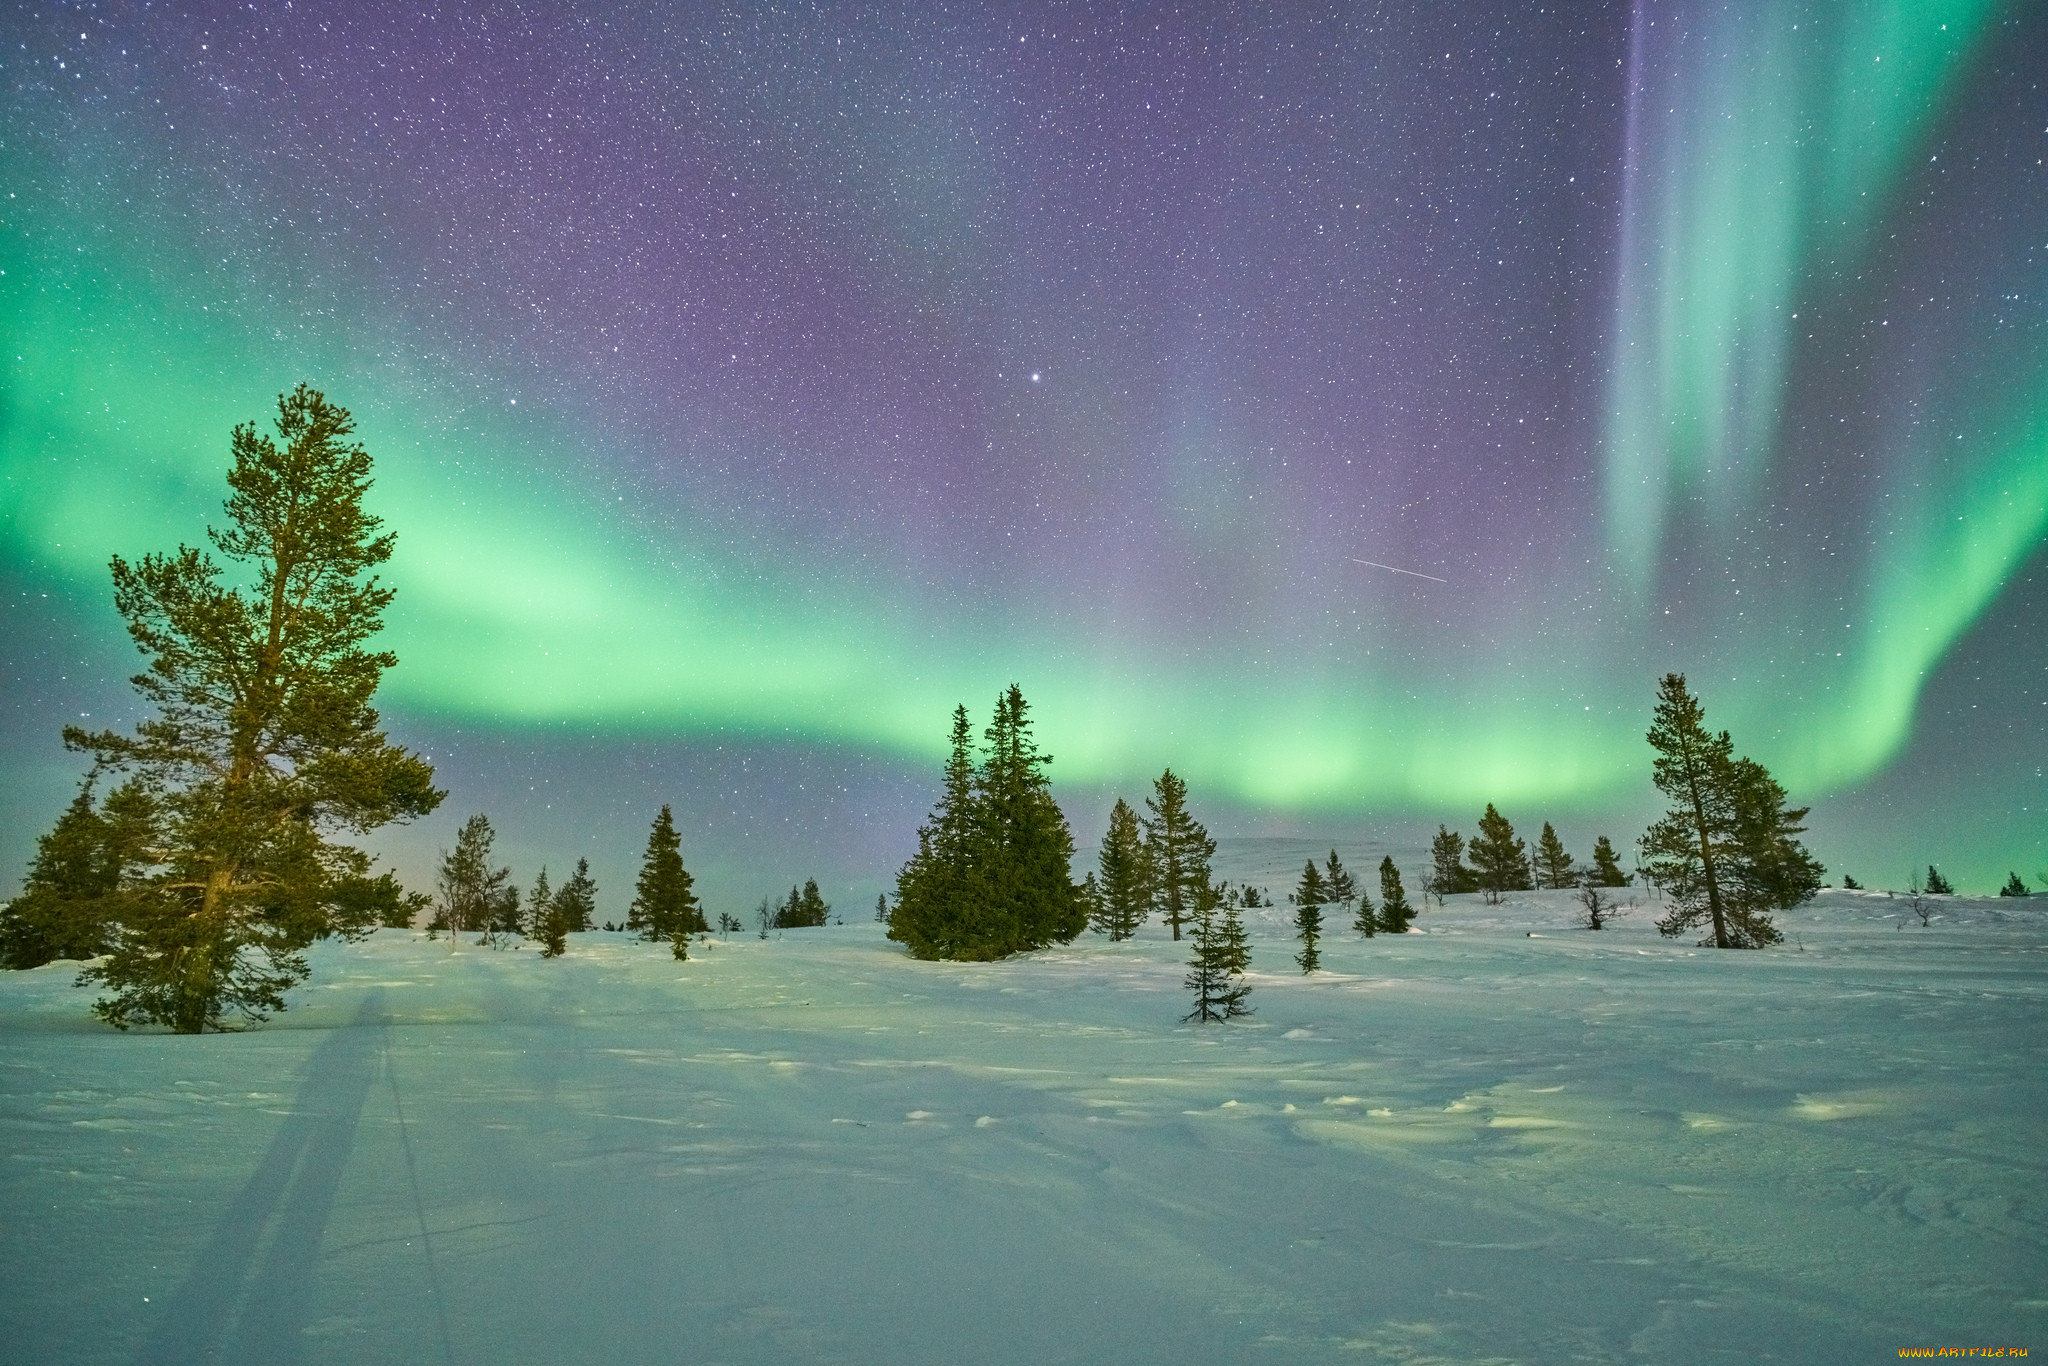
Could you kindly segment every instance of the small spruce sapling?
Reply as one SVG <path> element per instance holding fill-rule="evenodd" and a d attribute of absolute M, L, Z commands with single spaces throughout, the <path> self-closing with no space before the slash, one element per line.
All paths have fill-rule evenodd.
<path fill-rule="evenodd" d="M 1250 964 L 1250 949 L 1235 905 L 1226 902 L 1216 887 L 1198 888 L 1193 903 L 1192 952 L 1185 984 L 1196 996 L 1194 1008 L 1182 1018 L 1184 1022 L 1220 1021 L 1253 1013 L 1244 1002 L 1251 989 L 1242 979 Z M 1220 902 L 1223 913 L 1220 920 L 1216 914 Z"/>
<path fill-rule="evenodd" d="M 2002 897 L 2018 897 L 2023 898 L 2031 895 L 2030 891 L 2021 877 L 2017 872 L 2011 872 L 2008 880 L 1998 894 Z"/>
<path fill-rule="evenodd" d="M 1952 884 L 1943 876 L 1935 865 L 1928 865 L 1925 892 L 1929 895 L 1953 895 L 1955 890 Z"/>
<path fill-rule="evenodd" d="M 1845 890 L 1864 890 L 1863 885 L 1851 876 L 1844 874 L 1842 881 L 1842 885 Z"/>
<path fill-rule="evenodd" d="M 1325 895 L 1324 905 L 1338 908 L 1340 912 L 1349 909 L 1354 901 L 1358 900 L 1360 890 L 1353 875 L 1343 866 L 1337 852 L 1333 848 L 1329 854 L 1324 873 Z"/>
<path fill-rule="evenodd" d="M 583 932 L 593 929 L 597 887 L 589 872 L 587 858 L 579 858 L 574 873 L 556 892 L 555 900 L 563 917 L 565 932 Z"/>

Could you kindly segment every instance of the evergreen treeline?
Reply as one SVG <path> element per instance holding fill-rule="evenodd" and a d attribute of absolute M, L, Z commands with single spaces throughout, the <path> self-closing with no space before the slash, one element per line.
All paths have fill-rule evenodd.
<path fill-rule="evenodd" d="M 941 800 L 918 835 L 918 850 L 899 872 L 888 934 L 918 958 L 985 961 L 1075 938 L 1088 923 L 1089 906 L 1071 876 L 1073 841 L 1064 816 L 1052 798 L 1046 771 L 1052 758 L 1036 749 L 1022 692 L 1014 683 L 1000 695 L 978 756 L 965 707 L 956 708 Z"/>

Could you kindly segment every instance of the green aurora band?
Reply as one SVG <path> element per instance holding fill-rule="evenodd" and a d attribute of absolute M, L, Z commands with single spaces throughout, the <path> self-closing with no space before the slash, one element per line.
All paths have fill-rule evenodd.
<path fill-rule="evenodd" d="M 304 375 L 354 410 L 378 468 L 373 506 L 399 534 L 387 704 L 423 715 L 514 728 L 590 722 L 629 732 L 787 737 L 936 758 L 954 702 L 980 709 L 1011 678 L 1023 682 L 1064 781 L 1136 783 L 1169 761 L 1200 785 L 1264 808 L 1469 807 L 1486 800 L 1592 805 L 1642 781 L 1648 679 L 1672 654 L 1638 662 L 1627 644 L 1654 621 L 1667 542 L 1688 517 L 1730 527 L 1755 509 L 1785 442 L 1782 420 L 1799 312 L 1814 299 L 1822 263 L 1870 250 L 1888 200 L 1941 116 L 1995 10 L 1982 0 L 1786 7 L 1645 55 L 1641 21 L 1604 466 L 1612 576 L 1629 608 L 1532 680 L 1524 652 L 1557 647 L 1512 631 L 1459 673 L 1408 674 L 1395 665 L 1260 671 L 1235 666 L 1227 644 L 1192 646 L 1172 659 L 1121 650 L 1088 614 L 1028 610 L 990 630 L 931 622 L 882 564 L 807 565 L 649 523 L 627 493 L 578 476 L 593 435 L 569 415 L 457 388 L 397 321 L 305 315 L 260 282 L 231 280 L 198 249 L 136 246 L 148 236 L 107 203 L 10 205 L 0 257 L 0 555 L 80 595 L 104 594 L 106 558 L 195 542 L 218 509 L 229 427 L 262 416 L 264 398 Z M 1921 475 L 1863 531 L 1874 545 L 1850 644 L 1793 697 L 1755 673 L 1711 682 L 1714 715 L 1799 792 L 1839 787 L 1874 773 L 1908 737 L 1920 682 L 2048 531 L 2048 358 L 1999 357 L 1996 390 L 1966 378 L 1944 401 L 1970 413 L 1971 438 L 1952 449 L 1929 427 L 1897 433 L 1892 457 Z M 1793 593 L 1743 626 L 1747 650 L 1767 650 L 1810 629 Z M 1679 87 L 1647 93 L 1666 60 Z"/>

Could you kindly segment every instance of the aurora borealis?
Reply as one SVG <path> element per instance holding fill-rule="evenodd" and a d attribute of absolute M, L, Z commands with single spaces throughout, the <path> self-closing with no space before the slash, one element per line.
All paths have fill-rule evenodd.
<path fill-rule="evenodd" d="M 2044 655 L 2038 644 L 1984 700 L 1933 828 L 1899 787 L 1943 663 L 2009 612 L 2048 535 L 2048 14 L 1988 0 L 1642 1 L 1632 7 L 1127 8 L 252 5 L 23 6 L 0 24 L 8 91 L 0 125 L 0 557 L 10 598 L 8 877 L 76 777 L 54 731 L 78 710 L 119 711 L 131 657 L 106 600 L 106 558 L 195 541 L 219 504 L 228 430 L 303 377 L 354 410 L 379 470 L 373 504 L 399 536 L 386 713 L 429 753 L 500 752 L 446 810 L 523 808 L 529 845 L 580 826 L 570 791 L 650 793 L 716 773 L 749 803 L 697 802 L 699 846 L 741 862 L 766 825 L 802 830 L 821 783 L 876 814 L 831 838 L 881 838 L 899 859 L 953 707 L 1022 683 L 1061 783 L 1130 790 L 1167 762 L 1254 828 L 1457 811 L 1636 812 L 1648 798 L 1642 732 L 1656 675 L 1687 671 L 1719 723 L 1816 809 L 1823 858 L 1877 861 L 1906 829 L 1979 881 L 2043 858 Z"/>

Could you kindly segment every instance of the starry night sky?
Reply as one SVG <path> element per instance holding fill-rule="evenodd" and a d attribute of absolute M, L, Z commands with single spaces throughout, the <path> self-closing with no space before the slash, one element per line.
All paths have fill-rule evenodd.
<path fill-rule="evenodd" d="M 1551 818 L 1582 853 L 1597 827 L 1626 845 L 1653 809 L 1643 731 L 1658 674 L 1686 671 L 1719 724 L 1815 808 L 1813 847 L 1832 868 L 1884 886 L 1931 859 L 1973 885 L 2048 866 L 2048 6 L 1980 0 L 1641 0 L 1633 6 L 1442 3 L 1345 7 L 380 5 L 21 5 L 0 21 L 0 629 L 5 635 L 0 861 L 10 881 L 79 775 L 55 737 L 64 720 L 130 721 L 133 657 L 109 604 L 105 559 L 197 541 L 219 512 L 229 430 L 304 377 L 353 410 L 379 470 L 372 505 L 399 535 L 385 714 L 453 791 L 441 814 L 383 844 L 414 881 L 468 811 L 491 811 L 520 874 L 586 853 L 616 893 L 659 801 L 677 803 L 689 858 L 717 897 L 740 903 L 814 872 L 849 906 L 889 878 L 930 799 L 950 707 L 1022 683 L 1084 846 L 1109 802 L 1173 763 L 1217 832 L 1411 836 L 1494 802 L 1529 831 Z"/>

